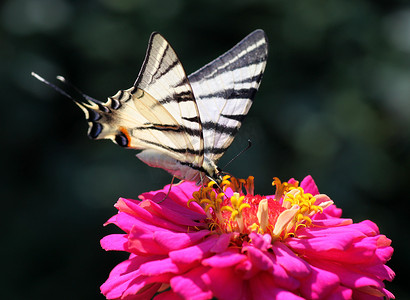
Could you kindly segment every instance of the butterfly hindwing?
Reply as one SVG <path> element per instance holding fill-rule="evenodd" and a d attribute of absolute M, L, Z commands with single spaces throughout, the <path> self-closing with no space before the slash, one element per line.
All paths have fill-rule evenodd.
<path fill-rule="evenodd" d="M 204 139 L 204 149 L 205 155 L 212 161 L 217 162 L 231 144 L 249 110 L 252 104 L 254 96 L 259 87 L 266 64 L 268 50 L 265 33 L 261 30 L 256 30 L 250 34 L 230 50 L 210 63 L 188 76 L 191 85 L 196 99 L 202 123 Z"/>

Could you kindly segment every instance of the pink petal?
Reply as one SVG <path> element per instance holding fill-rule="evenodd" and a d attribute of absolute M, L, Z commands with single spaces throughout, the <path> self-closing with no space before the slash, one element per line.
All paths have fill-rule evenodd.
<path fill-rule="evenodd" d="M 267 272 L 262 272 L 250 280 L 250 285 L 252 293 L 252 299 L 265 300 L 275 299 L 276 300 L 301 300 L 304 299 L 291 292 L 284 289 L 278 288 L 275 284 L 273 277 L 265 273 Z"/>
<path fill-rule="evenodd" d="M 170 218 L 167 218 L 166 213 L 173 214 L 169 210 L 165 209 L 159 209 L 159 205 L 153 202 L 148 200 L 143 200 L 138 207 L 134 207 L 134 211 L 138 213 L 138 217 L 148 223 L 155 225 L 159 227 L 165 228 L 179 232 L 186 232 L 186 226 L 185 221 L 191 226 L 197 226 L 201 224 L 192 220 L 188 220 L 185 218 L 180 218 L 182 219 L 181 223 L 180 221 L 175 222 L 175 216 L 171 216 Z"/>
<path fill-rule="evenodd" d="M 179 273 L 180 269 L 177 265 L 172 262 L 170 258 L 166 258 L 164 259 L 160 259 L 154 260 L 144 263 L 140 266 L 140 273 L 146 276 L 152 276 L 161 275 L 167 273 Z"/>
<path fill-rule="evenodd" d="M 271 273 L 276 286 L 284 288 L 284 289 L 293 290 L 299 287 L 299 281 L 289 276 L 283 267 L 276 263 L 276 258 L 271 253 L 262 251 L 252 246 L 243 247 L 252 263 L 253 267 L 263 271 L 268 271 L 269 275 Z"/>
<path fill-rule="evenodd" d="M 164 292 L 163 292 L 157 295 L 153 298 L 151 299 L 156 300 L 181 300 L 181 297 L 171 290 L 169 290 Z"/>
<path fill-rule="evenodd" d="M 314 214 L 313 219 L 318 220 L 326 219 L 331 218 L 340 218 L 342 214 L 342 209 L 335 207 L 337 206 L 333 204 L 328 207 L 324 209 L 323 213 Z"/>
<path fill-rule="evenodd" d="M 272 249 L 276 257 L 277 263 L 283 267 L 292 277 L 300 278 L 308 276 L 311 272 L 308 264 L 303 260 L 297 256 L 287 247 L 281 242 L 274 242 Z"/>
<path fill-rule="evenodd" d="M 296 279 L 291 276 L 290 275 L 287 271 L 287 270 L 277 263 L 276 258 L 274 255 L 268 252 L 266 256 L 270 257 L 274 265 L 273 269 L 268 273 L 273 276 L 273 280 L 275 284 L 277 287 L 292 291 L 297 289 L 298 287 L 299 289 L 300 284 L 299 280 Z"/>
<path fill-rule="evenodd" d="M 173 277 L 170 281 L 171 286 L 173 291 L 179 295 L 184 299 L 199 300 L 204 300 L 211 299 L 213 295 L 202 279 L 203 274 L 207 272 L 210 268 L 203 268 L 199 267 L 192 270 L 182 275 Z"/>
<path fill-rule="evenodd" d="M 312 223 L 314 226 L 321 227 L 327 227 L 344 226 L 348 225 L 353 224 L 353 223 L 352 219 L 336 218 L 322 219 L 314 218 L 313 220 L 312 218 Z M 317 216 L 319 214 L 317 214 L 313 216 Z"/>
<path fill-rule="evenodd" d="M 370 287 L 374 287 L 380 290 L 384 287 L 384 285 L 381 280 L 376 279 L 372 274 L 364 274 L 356 272 L 348 267 L 349 266 L 332 263 L 324 261 L 314 261 L 308 260 L 311 264 L 323 270 L 329 271 L 337 275 L 340 279 L 341 284 L 352 289 L 358 289 Z"/>
<path fill-rule="evenodd" d="M 235 270 L 238 274 L 240 276 L 244 279 L 249 279 L 253 277 L 260 272 L 260 269 L 254 267 L 251 261 L 247 259 L 239 263 L 235 268 Z"/>
<path fill-rule="evenodd" d="M 378 265 L 364 266 L 356 265 L 357 271 L 366 274 L 371 274 L 380 280 L 386 280 L 391 281 L 393 280 L 395 276 L 395 272 L 390 268 L 386 265 L 382 264 L 376 264 Z"/>
<path fill-rule="evenodd" d="M 151 214 L 160 220 L 166 220 L 172 223 L 180 225 L 189 226 L 199 226 L 203 225 L 199 223 L 199 220 L 202 220 L 206 218 L 205 212 L 199 213 L 190 210 L 185 203 L 185 207 L 180 206 L 173 203 L 172 202 L 167 204 L 165 203 L 158 204 L 152 201 L 145 200 L 141 202 L 140 206 L 146 210 Z"/>
<path fill-rule="evenodd" d="M 219 235 L 219 236 L 216 242 L 212 247 L 210 251 L 214 253 L 220 253 L 226 250 L 228 247 L 231 239 L 232 233 L 226 233 Z"/>
<path fill-rule="evenodd" d="M 102 248 L 108 251 L 110 250 L 123 251 L 129 251 L 128 248 L 128 238 L 126 234 L 113 234 L 106 236 L 101 239 L 100 242 Z"/>
<path fill-rule="evenodd" d="M 309 299 L 323 299 L 331 294 L 334 290 L 338 288 L 339 284 L 340 284 L 338 276 L 330 272 L 323 270 L 317 268 L 313 266 L 311 266 L 312 271 L 311 276 L 301 281 L 301 286 L 300 290 L 303 297 Z"/>
<path fill-rule="evenodd" d="M 184 248 L 186 249 L 177 250 L 169 252 L 169 257 L 177 264 L 188 264 L 194 262 L 200 261 L 206 257 L 210 256 L 212 247 L 214 247 L 218 240 L 218 236 L 214 235 L 208 237 L 202 242 L 190 247 Z"/>
<path fill-rule="evenodd" d="M 305 193 L 309 193 L 313 195 L 314 196 L 318 194 L 319 194 L 318 188 L 313 179 L 310 175 L 309 175 L 305 177 L 300 184 L 300 188 L 301 186 L 305 192 Z"/>
<path fill-rule="evenodd" d="M 134 226 L 147 228 L 153 231 L 160 230 L 164 228 L 178 232 L 186 232 L 186 226 L 178 225 L 168 222 L 162 222 L 162 224 L 155 224 L 154 218 L 150 218 L 151 220 L 140 218 L 126 213 L 120 212 L 116 217 L 115 224 L 123 230 L 128 233 L 129 233 Z"/>
<path fill-rule="evenodd" d="M 270 235 L 268 234 L 263 235 L 252 232 L 249 236 L 252 242 L 252 246 L 253 244 L 255 247 L 264 251 L 266 251 L 272 247 L 271 244 L 272 239 Z"/>
<path fill-rule="evenodd" d="M 206 230 L 202 230 L 197 232 L 187 233 L 174 233 L 170 231 L 160 231 L 154 232 L 152 237 L 159 246 L 162 247 L 168 251 L 176 250 L 184 248 L 196 244 L 200 240 L 211 233 L 210 231 Z"/>
<path fill-rule="evenodd" d="M 141 284 L 138 285 L 134 284 L 129 288 L 125 291 L 121 298 L 121 300 L 140 300 L 151 299 L 157 292 L 161 285 L 161 283 L 156 283 L 158 284 L 144 285 L 146 284 L 141 285 Z"/>
<path fill-rule="evenodd" d="M 129 251 L 136 254 L 146 254 L 163 255 L 167 255 L 168 253 L 167 249 L 160 246 L 153 238 L 154 232 L 150 230 L 150 229 L 146 227 L 134 226 L 131 231 L 129 235 L 129 239 L 128 246 Z"/>
<path fill-rule="evenodd" d="M 230 300 L 241 299 L 246 292 L 245 290 L 246 286 L 243 281 L 241 277 L 237 275 L 233 268 L 210 268 L 202 277 L 205 283 L 209 286 L 213 293 L 214 297 L 220 300 L 226 299 Z"/>
<path fill-rule="evenodd" d="M 327 228 L 315 230 L 314 228 L 307 229 L 303 228 L 298 231 L 299 237 L 297 238 L 289 238 L 285 240 L 286 244 L 290 246 L 294 252 L 305 255 L 318 256 L 318 252 L 322 252 L 327 253 L 331 250 L 336 250 L 345 251 L 352 243 L 354 238 L 360 238 L 365 236 L 355 230 L 348 230 L 346 225 L 342 227 L 347 231 L 344 232 L 336 227 L 337 228 Z"/>
<path fill-rule="evenodd" d="M 113 299 L 121 297 L 125 289 L 127 289 L 131 281 L 132 281 L 139 276 L 139 271 L 138 269 L 141 264 L 151 259 L 152 258 L 146 257 L 134 257 L 134 258 L 124 261 L 117 265 L 111 272 L 107 280 L 101 287 L 101 292 L 109 299 Z"/>
<path fill-rule="evenodd" d="M 330 296 L 325 299 L 328 300 L 338 300 L 353 299 L 352 296 L 352 290 L 348 288 L 341 286 L 339 286 L 336 290 L 332 292 Z"/>
<path fill-rule="evenodd" d="M 173 210 L 177 211 L 182 208 L 187 209 L 187 205 L 188 200 L 192 198 L 193 192 L 198 190 L 198 186 L 195 185 L 195 183 L 185 181 L 173 186 L 171 190 L 167 199 L 160 204 L 164 205 Z M 162 200 L 169 190 L 169 184 L 161 190 L 155 191 L 141 194 L 139 198 L 143 200 L 147 199 L 152 200 L 155 202 Z M 196 203 L 191 203 L 189 210 L 203 215 L 204 213 L 203 209 Z M 184 210 L 180 210 L 183 214 Z"/>
<path fill-rule="evenodd" d="M 244 246 L 242 251 L 246 253 L 253 266 L 254 267 L 260 270 L 271 270 L 275 267 L 270 257 L 267 256 L 267 252 L 264 253 L 264 252 L 252 246 L 246 246 L 245 248 Z"/>
<path fill-rule="evenodd" d="M 218 268 L 224 268 L 234 266 L 247 259 L 247 256 L 238 252 L 238 250 L 232 249 L 227 249 L 227 251 L 220 253 L 214 255 L 208 258 L 203 260 L 202 263 L 203 266 L 208 266 Z"/>

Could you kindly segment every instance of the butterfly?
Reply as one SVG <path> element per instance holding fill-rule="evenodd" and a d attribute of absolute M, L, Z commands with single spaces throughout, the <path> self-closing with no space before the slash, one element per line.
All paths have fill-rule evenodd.
<path fill-rule="evenodd" d="M 75 99 L 36 74 L 31 73 L 38 79 L 50 85 L 73 100 L 83 111 L 89 125 L 88 136 L 92 139 L 110 139 L 121 147 L 142 150 L 136 155 L 139 159 L 150 166 L 164 169 L 174 176 L 182 180 L 194 181 L 203 183 L 212 180 L 219 184 L 222 180 L 222 172 L 216 164 L 231 144 L 250 108 L 261 81 L 266 64 L 268 51 L 266 35 L 263 30 L 256 30 L 248 35 L 234 47 L 197 71 L 187 76 L 174 50 L 161 34 L 155 32 L 151 34 L 145 58 L 137 79 L 131 88 L 119 91 L 105 102 L 100 101 L 83 94 L 81 99 Z M 58 77 L 61 81 L 65 81 L 63 77 Z"/>

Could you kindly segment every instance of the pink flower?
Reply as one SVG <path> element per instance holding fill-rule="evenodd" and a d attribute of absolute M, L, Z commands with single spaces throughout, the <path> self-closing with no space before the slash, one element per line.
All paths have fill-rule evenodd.
<path fill-rule="evenodd" d="M 340 218 L 342 211 L 334 205 L 328 196 L 320 194 L 312 178 L 308 176 L 299 184 L 294 179 L 284 183 L 275 178 L 276 194 L 271 196 L 253 196 L 253 177 L 246 180 L 229 179 L 223 182 L 224 193 L 219 193 L 210 186 L 201 189 L 190 182 L 184 182 L 173 187 L 166 200 L 158 204 L 166 195 L 169 185 L 162 190 L 142 194 L 139 201 L 120 198 L 115 207 L 120 211 L 106 223 L 114 223 L 123 230 L 125 234 L 113 234 L 103 238 L 100 243 L 104 249 L 130 252 L 129 259 L 117 265 L 101 288 L 102 293 L 109 299 L 220 299 L 373 299 L 394 298 L 393 294 L 384 288 L 384 280 L 392 281 L 395 273 L 384 264 L 391 258 L 393 251 L 390 240 L 380 233 L 376 225 L 370 221 L 354 223 L 349 219 Z"/>

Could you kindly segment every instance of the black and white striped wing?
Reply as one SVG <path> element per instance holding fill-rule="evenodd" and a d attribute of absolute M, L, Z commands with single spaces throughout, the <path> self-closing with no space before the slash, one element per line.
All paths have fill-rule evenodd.
<path fill-rule="evenodd" d="M 223 155 L 232 142 L 252 104 L 254 96 L 259 87 L 266 64 L 268 51 L 267 40 L 263 30 L 256 30 L 250 34 L 230 50 L 210 63 L 188 76 L 198 107 L 202 124 L 204 143 L 204 152 L 206 157 L 215 162 Z"/>
<path fill-rule="evenodd" d="M 164 143 L 161 137 L 159 139 L 160 143 L 159 147 L 172 157 L 176 157 L 181 162 L 191 163 L 196 167 L 201 167 L 203 160 L 203 140 L 201 123 L 198 108 L 190 85 L 182 65 L 173 49 L 167 41 L 158 33 L 153 33 L 150 38 L 148 49 L 144 62 L 134 86 L 146 92 L 159 102 L 154 106 L 149 106 L 150 110 L 154 110 L 160 107 L 172 115 L 178 125 L 178 129 L 174 130 L 173 125 L 161 120 L 162 114 L 158 114 L 160 126 L 155 126 L 157 121 L 152 121 L 153 129 L 153 136 L 158 141 L 158 132 L 176 137 L 175 143 L 171 144 Z M 138 138 L 139 133 L 136 132 L 135 137 Z M 156 141 L 152 142 L 156 145 Z"/>
<path fill-rule="evenodd" d="M 136 156 L 150 165 L 163 168 L 175 175 L 174 164 L 178 163 L 199 169 L 203 162 L 203 143 L 201 123 L 198 110 L 193 93 L 182 66 L 174 51 L 165 39 L 159 33 L 153 33 L 150 38 L 146 56 L 138 78 L 133 87 L 127 90 L 121 90 L 105 103 L 88 99 L 88 103 L 78 103 L 85 113 L 90 125 L 89 134 L 91 138 L 98 139 L 108 138 L 125 147 L 144 150 Z M 177 173 L 178 178 L 184 175 Z"/>

